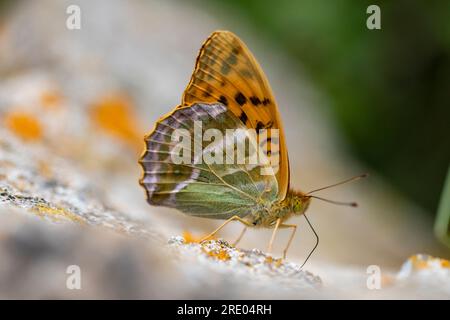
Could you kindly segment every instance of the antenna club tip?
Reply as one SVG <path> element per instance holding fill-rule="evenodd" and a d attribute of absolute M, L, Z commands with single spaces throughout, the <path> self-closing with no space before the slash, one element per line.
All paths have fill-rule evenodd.
<path fill-rule="evenodd" d="M 358 207 L 358 204 L 355 202 L 353 202 L 349 204 L 351 205 L 349 206 L 354 207 Z"/>
<path fill-rule="evenodd" d="M 359 176 L 362 178 L 365 178 L 369 176 L 369 173 L 365 173 Z"/>

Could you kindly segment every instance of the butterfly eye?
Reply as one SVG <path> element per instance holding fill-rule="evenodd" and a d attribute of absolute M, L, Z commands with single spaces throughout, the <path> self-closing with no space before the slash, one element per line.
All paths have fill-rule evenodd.
<path fill-rule="evenodd" d="M 293 211 L 296 212 L 300 212 L 302 209 L 302 201 L 300 199 L 296 199 L 293 206 Z"/>

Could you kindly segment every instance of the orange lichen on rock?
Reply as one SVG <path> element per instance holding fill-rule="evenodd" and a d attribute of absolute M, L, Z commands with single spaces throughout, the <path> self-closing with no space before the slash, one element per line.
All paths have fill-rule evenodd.
<path fill-rule="evenodd" d="M 110 96 L 105 96 L 95 103 L 93 105 L 91 111 L 92 120 L 96 125 L 109 134 L 120 139 L 135 148 L 141 149 L 142 145 L 142 134 L 140 130 L 139 122 L 134 112 L 133 106 L 131 102 L 127 97 L 120 95 L 108 95 Z"/>
<path fill-rule="evenodd" d="M 220 249 L 218 250 L 212 250 L 208 252 L 207 253 L 209 257 L 212 257 L 219 260 L 226 261 L 232 259 L 226 249 Z"/>
<path fill-rule="evenodd" d="M 430 256 L 422 255 L 418 254 L 420 255 L 415 255 L 411 256 L 408 260 L 411 262 L 412 266 L 415 270 L 418 270 L 429 269 L 437 266 L 445 268 L 450 268 L 450 261 L 448 260 L 443 259 Z"/>
<path fill-rule="evenodd" d="M 384 288 L 389 287 L 395 284 L 395 277 L 393 275 L 387 274 L 382 274 L 381 277 L 381 287 Z"/>
<path fill-rule="evenodd" d="M 428 266 L 428 264 L 426 260 L 422 260 L 424 259 L 420 256 L 416 255 L 412 256 L 409 259 L 411 262 L 414 269 L 426 269 Z"/>
<path fill-rule="evenodd" d="M 41 94 L 40 99 L 40 101 L 43 107 L 47 109 L 56 109 L 60 107 L 62 102 L 62 96 L 56 91 L 45 91 Z"/>
<path fill-rule="evenodd" d="M 185 241 L 185 243 L 200 243 L 200 241 L 205 237 L 199 237 L 195 236 L 191 233 L 188 231 L 184 231 L 183 233 L 183 237 Z M 217 238 L 215 237 L 210 237 L 205 240 L 214 240 Z"/>
<path fill-rule="evenodd" d="M 36 141 L 41 139 L 43 135 L 43 131 L 41 123 L 36 117 L 30 114 L 23 112 L 11 112 L 6 115 L 4 121 L 6 127 L 10 129 L 13 133 L 24 140 L 29 141 Z"/>
<path fill-rule="evenodd" d="M 32 210 L 36 215 L 42 217 L 42 218 L 47 217 L 53 220 L 54 221 L 58 221 L 69 220 L 78 223 L 83 224 L 85 221 L 77 215 L 63 208 L 56 208 L 41 204 L 37 204 Z"/>
<path fill-rule="evenodd" d="M 445 268 L 449 268 L 450 270 L 450 262 L 449 260 L 441 259 L 440 264 L 441 262 L 441 267 Z"/>
<path fill-rule="evenodd" d="M 184 231 L 183 234 L 183 236 L 185 243 L 199 243 L 202 238 L 198 238 L 188 231 Z"/>
<path fill-rule="evenodd" d="M 276 259 L 270 256 L 267 256 L 265 260 L 266 263 L 268 264 L 272 264 L 276 267 L 280 267 L 282 265 L 283 259 Z"/>

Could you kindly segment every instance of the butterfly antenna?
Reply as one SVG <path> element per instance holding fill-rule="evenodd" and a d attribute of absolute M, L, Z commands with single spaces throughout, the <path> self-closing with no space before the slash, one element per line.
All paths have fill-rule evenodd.
<path fill-rule="evenodd" d="M 338 205 L 341 205 L 353 207 L 357 207 L 359 205 L 355 202 L 344 202 L 332 200 L 316 196 L 309 196 L 307 197 L 313 198 L 324 201 L 330 203 Z"/>
<path fill-rule="evenodd" d="M 337 186 L 354 181 L 367 177 L 369 175 L 366 173 L 359 175 L 334 184 L 323 187 L 310 191 L 307 193 L 305 194 L 307 195 L 330 188 Z"/>
<path fill-rule="evenodd" d="M 305 214 L 303 214 L 309 226 L 313 232 L 316 238 L 316 242 L 315 245 L 308 255 L 303 263 L 300 267 L 301 270 L 303 267 L 309 259 L 313 253 L 316 249 L 319 243 L 319 237 L 309 220 Z"/>

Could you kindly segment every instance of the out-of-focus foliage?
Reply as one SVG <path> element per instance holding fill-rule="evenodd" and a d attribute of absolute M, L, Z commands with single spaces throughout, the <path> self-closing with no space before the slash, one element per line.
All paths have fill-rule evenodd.
<path fill-rule="evenodd" d="M 8 9 L 13 5 L 14 1 L 6 0 L 0 0 L 0 14 L 4 14 L 4 11 L 5 13 L 7 9 Z"/>
<path fill-rule="evenodd" d="M 450 1 L 363 1 L 341 0 L 337 1 L 317 0 L 298 1 L 284 0 L 273 1 L 251 0 L 247 1 L 229 0 L 228 4 L 248 17 L 263 34 L 288 50 L 303 66 L 316 83 L 329 97 L 333 113 L 356 154 L 420 205 L 435 212 L 450 156 Z M 367 6 L 377 4 L 381 9 L 381 30 L 368 30 L 366 26 Z"/>

